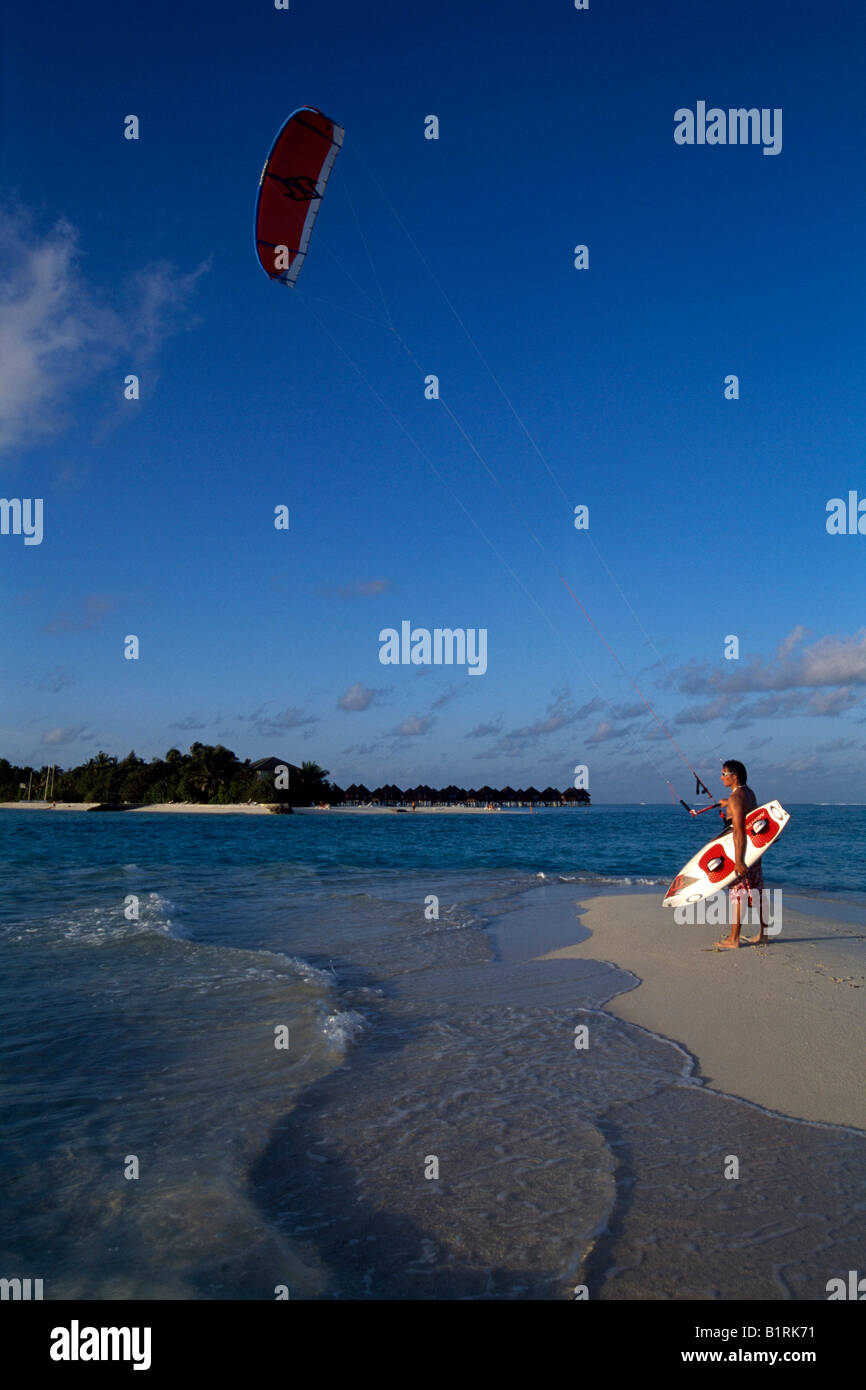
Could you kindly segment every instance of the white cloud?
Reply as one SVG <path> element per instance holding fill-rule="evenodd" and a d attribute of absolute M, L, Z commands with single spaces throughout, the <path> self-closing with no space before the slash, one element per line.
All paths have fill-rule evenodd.
<path fill-rule="evenodd" d="M 683 710 L 676 715 L 676 723 L 681 725 L 711 722 L 724 716 L 731 704 L 731 699 L 726 695 L 721 695 L 714 700 L 703 706 L 692 706 Z"/>
<path fill-rule="evenodd" d="M 184 276 L 166 262 L 140 269 L 120 291 L 121 309 L 115 308 L 82 272 L 78 230 L 61 217 L 47 232 L 25 208 L 0 209 L 0 451 L 31 445 L 59 431 L 66 424 L 74 392 L 108 368 L 133 361 L 137 367 L 150 360 L 169 334 L 183 326 L 178 311 L 185 306 L 198 278 L 207 268 L 206 264 Z"/>
<path fill-rule="evenodd" d="M 433 722 L 429 715 L 423 716 L 412 716 L 408 717 L 392 731 L 395 736 L 415 736 L 425 734 L 430 728 Z"/>
<path fill-rule="evenodd" d="M 513 729 L 502 734 L 497 744 L 485 753 L 475 755 L 477 759 L 488 759 L 500 756 L 517 757 L 530 750 L 542 739 L 586 718 L 602 707 L 603 702 L 596 697 L 579 708 L 575 708 L 567 690 L 555 691 L 543 717 L 537 718 L 533 723 Z M 484 737 L 474 731 L 470 736 Z"/>
<path fill-rule="evenodd" d="M 603 720 L 596 727 L 593 733 L 586 740 L 587 744 L 597 744 L 622 737 L 628 733 L 631 726 L 619 726 L 608 720 Z"/>
<path fill-rule="evenodd" d="M 866 685 L 866 627 L 849 636 L 826 636 L 807 646 L 802 645 L 807 629 L 798 625 L 779 646 L 775 660 L 756 657 L 744 663 L 727 662 L 723 671 L 711 663 L 695 664 L 682 668 L 679 673 L 681 689 L 701 695 L 717 692 L 727 694 L 766 691 L 788 691 L 806 688 L 814 689 L 842 685 Z"/>
<path fill-rule="evenodd" d="M 807 686 L 817 687 L 839 684 L 866 684 L 866 627 L 849 638 L 824 637 L 803 653 L 802 666 L 802 679 L 797 683 Z"/>
<path fill-rule="evenodd" d="M 60 745 L 70 743 L 84 736 L 87 729 L 86 725 L 58 727 L 46 732 L 42 736 L 42 745 Z"/>
<path fill-rule="evenodd" d="M 356 682 L 339 698 L 337 703 L 339 708 L 348 712 L 358 712 L 366 709 L 384 692 L 373 688 L 367 688 L 360 682 Z"/>
<path fill-rule="evenodd" d="M 805 626 L 798 624 L 786 638 L 780 643 L 777 654 L 779 661 L 782 662 L 788 658 L 794 649 L 805 637 L 809 635 L 809 631 Z"/>
<path fill-rule="evenodd" d="M 814 693 L 809 699 L 806 711 L 808 715 L 818 717 L 838 714 L 855 707 L 862 702 L 863 696 L 850 688 L 842 687 L 837 689 Z"/>
<path fill-rule="evenodd" d="M 116 607 L 116 599 L 110 595 L 100 594 L 90 594 L 74 609 L 70 609 L 44 627 L 44 631 L 49 633 L 78 632 L 89 631 L 100 627 L 104 619 Z"/>
<path fill-rule="evenodd" d="M 255 725 L 259 733 L 266 735 L 278 735 L 282 733 L 318 722 L 315 716 L 306 716 L 299 708 L 289 707 L 281 714 L 270 715 L 255 719 Z"/>
<path fill-rule="evenodd" d="M 59 694 L 63 689 L 76 683 L 76 677 L 64 666 L 57 666 L 48 670 L 34 680 L 37 688 Z"/>
<path fill-rule="evenodd" d="M 463 736 L 467 738 L 484 738 L 494 736 L 500 734 L 502 727 L 501 716 L 499 716 L 497 723 L 483 723 L 476 726 Z"/>

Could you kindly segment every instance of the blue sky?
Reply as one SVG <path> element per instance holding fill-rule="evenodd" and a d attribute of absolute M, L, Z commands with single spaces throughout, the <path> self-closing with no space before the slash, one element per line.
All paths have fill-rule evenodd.
<path fill-rule="evenodd" d="M 587 764 L 594 800 L 667 800 L 666 777 L 688 798 L 691 776 L 559 579 L 567 581 L 694 766 L 715 786 L 721 757 L 742 758 L 760 795 L 793 800 L 862 800 L 866 719 L 865 535 L 827 535 L 827 500 L 865 491 L 863 371 L 862 6 L 738 1 L 723 7 L 592 2 L 588 13 L 560 3 L 324 4 L 295 0 L 285 13 L 262 4 L 41 7 L 3 20 L 0 482 L 5 497 L 45 499 L 43 544 L 0 535 L 2 586 L 0 757 L 70 767 L 99 750 L 150 756 L 196 740 L 225 743 L 243 757 L 316 758 L 337 780 L 569 786 L 575 764 Z M 260 166 L 283 119 L 300 104 L 316 105 L 347 128 L 296 291 L 268 282 L 253 256 L 252 218 Z M 417 627 L 486 628 L 488 671 L 380 664 L 378 632 L 408 619 Z M 783 150 L 676 145 L 673 112 L 698 104 L 783 109 Z M 442 401 L 424 400 L 422 373 L 439 375 Z M 141 375 L 141 401 L 123 401 L 126 373 Z M 590 532 L 573 529 L 575 504 L 590 506 Z M 123 140 L 123 118 L 140 117 L 140 140 Z M 273 508 L 290 507 L 290 531 L 273 529 Z M 576 244 L 589 245 L 590 270 L 573 269 Z M 124 660 L 123 638 L 140 637 L 140 660 Z M 739 376 L 740 400 L 723 399 L 726 374 Z M 723 659 L 727 634 L 740 638 L 740 660 Z M 439 141 L 423 138 L 428 114 L 440 117 Z M 467 446 L 443 402 L 474 442 L 490 473 Z"/>

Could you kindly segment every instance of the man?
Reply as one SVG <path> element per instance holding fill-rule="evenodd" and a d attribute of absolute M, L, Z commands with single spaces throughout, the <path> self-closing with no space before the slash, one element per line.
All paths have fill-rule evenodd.
<path fill-rule="evenodd" d="M 762 864 L 760 858 L 749 868 L 745 862 L 746 838 L 745 826 L 746 816 L 759 805 L 755 794 L 747 784 L 747 769 L 739 760 L 727 760 L 722 767 L 721 779 L 731 795 L 720 800 L 720 805 L 725 808 L 728 816 L 725 826 L 733 831 L 735 868 L 738 876 L 729 887 L 729 898 L 732 909 L 730 936 L 714 943 L 717 949 L 735 949 L 739 947 L 741 904 L 744 898 L 748 906 L 754 892 L 758 895 L 760 930 L 757 936 L 743 939 L 750 944 L 764 944 L 768 941 L 764 913 Z"/>

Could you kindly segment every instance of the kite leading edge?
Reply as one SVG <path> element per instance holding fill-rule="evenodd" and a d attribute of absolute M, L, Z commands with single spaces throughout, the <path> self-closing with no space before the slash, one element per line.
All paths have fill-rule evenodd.
<path fill-rule="evenodd" d="M 258 260 L 269 278 L 293 287 L 303 264 L 313 227 L 329 176 L 344 137 L 344 129 L 314 107 L 301 107 L 290 115 L 276 137 L 261 174 L 255 213 L 255 237 Z"/>

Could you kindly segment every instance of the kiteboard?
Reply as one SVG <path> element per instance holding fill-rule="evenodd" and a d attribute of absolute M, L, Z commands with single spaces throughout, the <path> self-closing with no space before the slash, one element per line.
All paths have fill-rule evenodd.
<path fill-rule="evenodd" d="M 675 908 L 696 903 L 727 887 L 737 878 L 733 831 L 729 830 L 708 843 L 690 859 L 671 884 L 664 898 L 664 905 Z M 744 857 L 747 867 L 751 867 L 778 837 L 789 821 L 789 815 L 777 801 L 771 801 L 754 809 L 745 818 L 746 843 Z"/>

